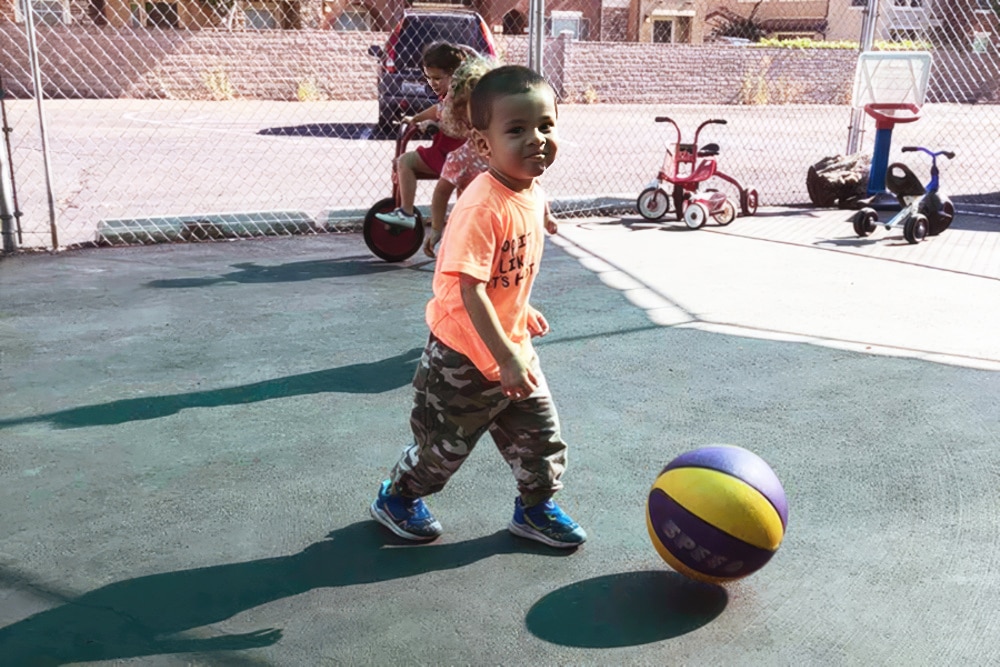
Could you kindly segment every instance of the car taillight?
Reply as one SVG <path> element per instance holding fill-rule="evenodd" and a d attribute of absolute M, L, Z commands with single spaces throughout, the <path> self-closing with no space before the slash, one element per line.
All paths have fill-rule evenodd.
<path fill-rule="evenodd" d="M 487 54 L 491 57 L 496 57 L 496 51 L 492 35 L 485 21 L 480 21 L 480 29 L 484 40 L 487 46 Z"/>
<path fill-rule="evenodd" d="M 396 51 L 396 46 L 398 42 L 400 29 L 402 24 L 399 24 L 393 31 L 388 40 L 385 50 L 384 65 L 386 72 L 391 73 L 396 73 L 395 63 Z"/>

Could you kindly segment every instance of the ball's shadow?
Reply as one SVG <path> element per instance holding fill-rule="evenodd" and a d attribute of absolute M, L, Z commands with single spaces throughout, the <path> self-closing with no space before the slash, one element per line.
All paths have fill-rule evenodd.
<path fill-rule="evenodd" d="M 728 602 L 728 595 L 722 586 L 699 583 L 670 571 L 649 571 L 608 575 L 572 584 L 548 594 L 533 605 L 525 618 L 528 631 L 543 640 L 560 645 L 588 648 L 608 648 L 642 645 L 683 635 L 705 625 L 721 614 Z"/>

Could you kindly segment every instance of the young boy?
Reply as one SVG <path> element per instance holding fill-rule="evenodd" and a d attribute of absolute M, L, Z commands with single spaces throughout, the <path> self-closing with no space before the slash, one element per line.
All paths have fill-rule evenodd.
<path fill-rule="evenodd" d="M 555 93 L 532 69 L 506 65 L 486 73 L 474 89 L 470 102 L 472 140 L 489 164 L 488 171 L 477 177 L 458 200 L 446 226 L 433 281 L 433 294 L 425 313 L 431 333 L 414 379 L 415 398 L 410 420 L 415 442 L 406 448 L 370 508 L 372 516 L 400 537 L 419 541 L 434 540 L 443 530 L 421 499 L 442 489 L 487 430 L 515 475 L 519 492 L 509 530 L 516 535 L 561 548 L 574 548 L 584 542 L 587 535 L 551 498 L 562 486 L 567 447 L 561 437 L 557 413 L 530 339 L 550 331 L 544 316 L 529 305 L 530 290 L 538 270 L 544 242 L 545 196 L 535 181 L 554 160 L 557 152 Z"/>

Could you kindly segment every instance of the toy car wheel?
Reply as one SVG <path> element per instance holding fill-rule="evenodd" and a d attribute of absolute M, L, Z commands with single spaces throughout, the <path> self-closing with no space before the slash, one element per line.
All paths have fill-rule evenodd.
<path fill-rule="evenodd" d="M 741 207 L 743 215 L 747 216 L 751 216 L 755 215 L 758 209 L 759 201 L 759 195 L 756 189 L 750 188 L 742 193 Z"/>
<path fill-rule="evenodd" d="M 391 225 L 383 222 L 376 218 L 376 214 L 390 212 L 396 208 L 396 200 L 391 197 L 380 200 L 366 213 L 363 225 L 363 237 L 366 244 L 373 254 L 388 262 L 398 262 L 409 258 L 422 246 L 424 235 L 424 226 L 422 216 L 419 210 L 415 208 L 416 224 L 412 229 L 396 225 Z"/>
<path fill-rule="evenodd" d="M 852 219 L 854 231 L 858 237 L 868 237 L 876 228 L 876 223 L 878 219 L 877 212 L 872 209 L 865 208 L 856 212 Z"/>
<path fill-rule="evenodd" d="M 704 225 L 708 217 L 708 212 L 705 206 L 699 202 L 691 202 L 686 208 L 684 212 L 684 221 L 690 229 L 698 229 Z"/>
<path fill-rule="evenodd" d="M 642 191 L 637 200 L 637 209 L 640 215 L 644 218 L 651 221 L 660 220 L 669 210 L 669 199 L 666 193 L 660 187 L 652 186 Z"/>
<path fill-rule="evenodd" d="M 907 218 L 904 224 L 904 237 L 908 243 L 914 244 L 919 243 L 927 236 L 928 228 L 928 220 L 926 216 L 918 213 Z"/>
<path fill-rule="evenodd" d="M 727 198 L 723 203 L 720 209 L 713 214 L 713 218 L 718 225 L 722 226 L 726 226 L 733 222 L 737 215 L 735 205 Z"/>

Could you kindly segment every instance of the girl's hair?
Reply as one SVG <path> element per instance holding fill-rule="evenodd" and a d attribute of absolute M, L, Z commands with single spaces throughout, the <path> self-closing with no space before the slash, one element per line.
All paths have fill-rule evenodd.
<path fill-rule="evenodd" d="M 529 68 L 518 65 L 506 65 L 492 70 L 483 75 L 475 87 L 469 103 L 471 124 L 477 130 L 486 130 L 489 126 L 495 101 L 503 97 L 524 93 L 539 88 L 552 89 L 543 77 Z"/>
<path fill-rule="evenodd" d="M 476 54 L 467 58 L 453 73 L 448 97 L 450 101 L 452 117 L 466 125 L 470 125 L 469 112 L 469 101 L 473 90 L 481 78 L 488 72 L 498 66 L 498 62 L 493 58 Z"/>
<path fill-rule="evenodd" d="M 430 67 L 452 73 L 465 61 L 469 54 L 469 48 L 445 42 L 433 42 L 422 51 L 422 64 L 425 68 Z"/>

